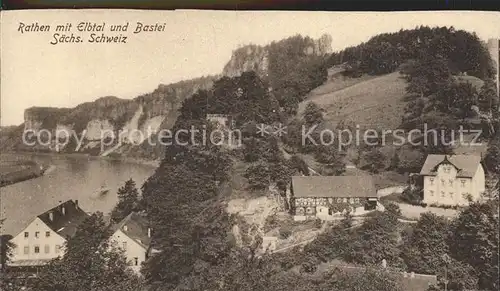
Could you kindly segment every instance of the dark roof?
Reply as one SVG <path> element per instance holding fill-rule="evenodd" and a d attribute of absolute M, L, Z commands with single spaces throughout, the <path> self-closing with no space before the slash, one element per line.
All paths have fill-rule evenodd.
<path fill-rule="evenodd" d="M 339 198 L 348 197 L 377 197 L 377 195 L 373 180 L 371 176 L 363 175 L 361 176 L 296 176 L 292 177 L 292 181 L 293 193 L 295 197 L 341 197 Z"/>
<path fill-rule="evenodd" d="M 119 223 L 113 227 L 114 232 L 120 229 L 122 232 L 138 243 L 146 249 L 148 249 L 152 239 L 148 236 L 148 232 L 149 224 L 147 219 L 141 214 L 136 212 L 132 212 Z"/>
<path fill-rule="evenodd" d="M 77 201 L 69 200 L 55 207 L 38 216 L 43 222 L 53 230 L 60 235 L 65 238 L 72 237 L 75 233 L 79 224 L 85 220 L 89 215 L 79 207 Z M 53 216 L 51 220 L 50 213 L 51 212 Z"/>
<path fill-rule="evenodd" d="M 421 170 L 420 175 L 436 175 L 437 166 L 443 163 L 450 163 L 458 169 L 457 176 L 462 177 L 467 177 L 472 178 L 475 174 L 481 161 L 481 157 L 474 155 L 452 155 L 448 156 L 442 155 L 428 155 L 426 160 Z"/>

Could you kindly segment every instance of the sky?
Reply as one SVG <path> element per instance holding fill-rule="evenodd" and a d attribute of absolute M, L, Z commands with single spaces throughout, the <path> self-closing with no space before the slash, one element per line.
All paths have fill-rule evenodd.
<path fill-rule="evenodd" d="M 219 74 L 230 58 L 233 50 L 239 46 L 252 43 L 262 45 L 298 34 L 317 38 L 326 33 L 333 37 L 332 46 L 334 51 L 363 42 L 380 33 L 397 31 L 401 29 L 410 29 L 420 25 L 437 26 L 449 26 L 477 33 L 483 40 L 500 37 L 500 13 L 490 12 L 394 12 L 361 13 L 345 12 L 290 12 L 180 11 L 96 10 L 32 10 L 28 11 L 2 11 L 0 25 L 1 67 L 1 107 L 0 124 L 4 126 L 22 124 L 24 109 L 34 106 L 71 107 L 106 96 L 115 96 L 129 99 L 154 90 L 160 84 L 167 84 L 196 77 Z M 92 43 L 86 42 L 91 32 L 80 33 L 74 28 L 81 22 L 106 23 L 106 34 L 128 36 L 127 43 L 114 44 Z M 73 31 L 59 34 L 83 35 L 85 42 L 51 44 L 56 25 L 62 25 L 69 22 L 73 24 Z M 19 32 L 20 22 L 26 25 L 36 22 L 40 25 L 51 25 L 51 32 Z M 165 31 L 133 33 L 137 22 L 145 24 L 165 24 Z M 111 24 L 124 24 L 129 22 L 129 32 L 108 32 Z"/>

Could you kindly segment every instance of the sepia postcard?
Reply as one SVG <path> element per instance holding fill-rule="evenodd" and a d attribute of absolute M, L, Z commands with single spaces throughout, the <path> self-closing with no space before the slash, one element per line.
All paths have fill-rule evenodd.
<path fill-rule="evenodd" d="M 499 290 L 500 95 L 500 12 L 353 12 L 70 10 L 19 10 L 0 13 L 0 98 L 0 290 L 67 291 L 254 291 L 305 290 L 378 291 Z"/>

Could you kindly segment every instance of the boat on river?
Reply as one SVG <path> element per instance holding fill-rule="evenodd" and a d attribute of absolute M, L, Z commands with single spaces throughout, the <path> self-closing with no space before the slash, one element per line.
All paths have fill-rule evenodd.
<path fill-rule="evenodd" d="M 95 191 L 92 195 L 93 198 L 98 198 L 105 195 L 109 193 L 110 189 L 104 185 L 103 184 L 100 188 Z"/>

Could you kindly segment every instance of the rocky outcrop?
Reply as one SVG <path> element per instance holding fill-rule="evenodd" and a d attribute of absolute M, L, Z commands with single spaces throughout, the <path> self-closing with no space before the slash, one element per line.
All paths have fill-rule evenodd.
<path fill-rule="evenodd" d="M 241 47 L 233 51 L 231 59 L 225 66 L 223 70 L 223 75 L 230 77 L 238 76 L 247 71 L 254 71 L 262 78 L 268 77 L 269 73 L 269 63 L 276 60 L 269 60 L 274 56 L 271 52 L 271 50 L 286 57 L 287 55 L 294 54 L 299 50 L 303 56 L 323 56 L 332 53 L 331 43 L 332 37 L 326 34 L 315 40 L 308 37 L 295 36 L 287 39 L 264 46 L 248 45 Z"/>
<path fill-rule="evenodd" d="M 248 71 L 254 71 L 260 76 L 265 76 L 268 74 L 269 56 L 269 51 L 264 47 L 253 45 L 249 45 L 238 49 L 234 51 L 230 60 L 224 68 L 223 73 L 224 76 L 233 77 L 241 75 L 241 73 Z"/>
<path fill-rule="evenodd" d="M 28 150 L 59 151 L 72 152 L 76 151 L 99 155 L 103 154 L 103 147 L 107 155 L 113 152 L 128 154 L 143 158 L 149 151 L 140 151 L 139 155 L 134 154 L 134 147 L 124 150 L 120 149 L 129 145 L 142 145 L 149 136 L 156 134 L 163 128 L 170 128 L 177 116 L 178 109 L 184 100 L 200 89 L 209 89 L 216 77 L 209 76 L 170 84 L 160 84 L 153 92 L 139 96 L 133 99 L 123 99 L 112 96 L 101 97 L 92 102 L 83 103 L 73 108 L 33 107 L 25 110 L 23 130 L 38 134 L 43 130 L 43 134 L 51 133 L 52 141 L 42 145 L 28 146 L 23 143 L 21 130 L 17 131 L 14 137 L 10 134 L 2 134 L 0 149 L 5 150 Z M 80 140 L 84 142 L 77 147 L 74 141 L 64 146 L 56 147 L 56 133 L 59 138 L 66 138 L 69 134 L 73 140 Z M 110 144 L 106 140 L 106 148 L 102 145 L 108 137 L 114 138 L 114 142 Z M 157 154 L 145 158 L 157 159 Z"/>

